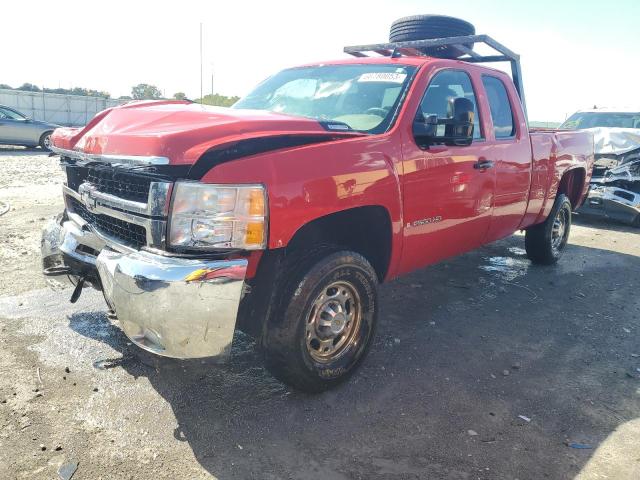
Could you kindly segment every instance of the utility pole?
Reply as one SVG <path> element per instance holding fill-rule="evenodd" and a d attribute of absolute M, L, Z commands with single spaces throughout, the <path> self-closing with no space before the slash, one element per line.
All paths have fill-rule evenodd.
<path fill-rule="evenodd" d="M 210 64 L 211 68 L 211 96 L 213 100 L 214 91 L 213 86 L 213 80 L 214 76 L 213 71 L 213 63 Z"/>
<path fill-rule="evenodd" d="M 202 105 L 203 101 L 203 60 L 202 62 L 203 54 L 203 25 L 201 21 L 200 26 L 200 102 Z"/>

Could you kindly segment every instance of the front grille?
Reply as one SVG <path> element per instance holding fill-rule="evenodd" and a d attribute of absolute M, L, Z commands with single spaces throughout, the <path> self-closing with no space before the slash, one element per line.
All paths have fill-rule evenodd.
<path fill-rule="evenodd" d="M 139 249 L 146 244 L 146 230 L 144 227 L 109 216 L 90 212 L 81 202 L 74 198 L 70 198 L 72 208 L 74 212 L 94 227 L 100 232 L 135 248 Z"/>
<path fill-rule="evenodd" d="M 110 194 L 125 199 L 143 203 L 147 203 L 151 183 L 156 180 L 150 176 L 138 174 L 128 171 L 119 171 L 111 167 L 88 167 L 85 181 L 89 182 L 95 186 L 99 192 Z"/>

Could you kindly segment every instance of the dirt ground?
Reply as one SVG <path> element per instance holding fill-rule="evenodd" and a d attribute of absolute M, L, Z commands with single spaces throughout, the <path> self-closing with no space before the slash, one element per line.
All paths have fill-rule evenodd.
<path fill-rule="evenodd" d="M 302 395 L 279 384 L 264 370 L 254 344 L 238 334 L 234 344 L 235 362 L 224 368 L 158 359 L 141 354 L 107 318 L 100 294 L 87 289 L 76 305 L 68 303 L 69 291 L 51 291 L 39 273 L 39 234 L 44 221 L 62 208 L 58 162 L 40 151 L 0 148 L 0 212 L 7 202 L 11 210 L 0 217 L 0 479 L 54 479 L 60 465 L 79 462 L 74 479 L 537 479 L 640 479 L 640 232 L 624 226 L 577 218 L 566 254 L 556 268 L 532 267 L 525 257 L 521 234 L 382 286 L 380 326 L 371 354 L 351 381 L 332 391 L 316 396 Z"/>

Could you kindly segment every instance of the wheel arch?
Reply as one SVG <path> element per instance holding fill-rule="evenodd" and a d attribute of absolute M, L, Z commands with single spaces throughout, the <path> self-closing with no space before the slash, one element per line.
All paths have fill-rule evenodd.
<path fill-rule="evenodd" d="M 576 167 L 567 170 L 563 173 L 559 183 L 556 195 L 564 194 L 569 198 L 573 210 L 575 210 L 580 206 L 582 201 L 586 178 L 586 170 L 582 167 Z"/>
<path fill-rule="evenodd" d="M 378 205 L 367 205 L 354 207 L 334 212 L 315 218 L 300 226 L 295 232 L 284 249 L 289 252 L 308 248 L 313 245 L 334 245 L 352 250 L 364 256 L 372 264 L 380 282 L 384 280 L 389 270 L 391 258 L 393 237 L 392 222 L 390 213 L 385 206 Z"/>
<path fill-rule="evenodd" d="M 38 145 L 41 146 L 43 145 L 43 141 L 46 136 L 49 135 L 53 134 L 53 133 L 55 129 L 50 129 L 42 132 L 38 138 Z"/>

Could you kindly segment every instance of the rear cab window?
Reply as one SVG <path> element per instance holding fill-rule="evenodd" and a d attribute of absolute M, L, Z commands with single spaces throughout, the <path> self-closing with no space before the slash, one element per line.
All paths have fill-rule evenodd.
<path fill-rule="evenodd" d="M 490 109 L 491 118 L 496 139 L 505 139 L 514 138 L 516 133 L 515 119 L 507 90 L 503 82 L 496 77 L 483 75 L 482 80 L 487 96 Z"/>

